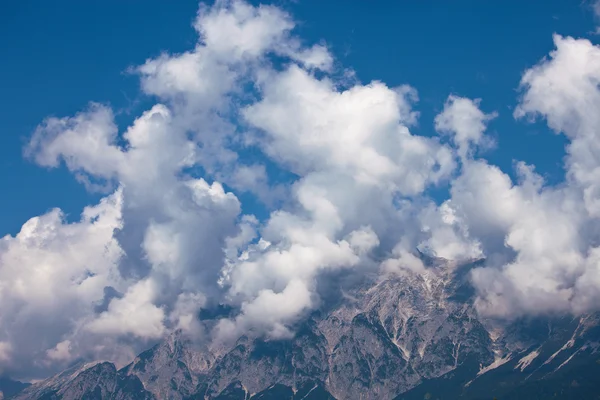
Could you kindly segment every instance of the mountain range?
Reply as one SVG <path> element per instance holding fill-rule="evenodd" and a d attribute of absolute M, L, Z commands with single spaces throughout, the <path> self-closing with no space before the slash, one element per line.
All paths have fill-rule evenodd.
<path fill-rule="evenodd" d="M 475 294 L 469 282 L 469 271 L 483 261 L 477 261 L 459 265 L 441 259 L 427 258 L 427 269 L 418 273 L 409 271 L 384 277 L 376 276 L 344 290 L 336 302 L 311 315 L 297 326 L 294 338 L 274 340 L 249 333 L 230 345 L 198 343 L 182 332 L 175 332 L 153 347 L 141 353 L 128 365 L 118 370 L 111 362 L 81 363 L 43 381 L 5 393 L 5 398 L 41 400 L 110 399 L 170 399 L 177 400 L 200 399 L 258 400 L 277 399 L 387 399 L 404 400 L 471 399 L 600 399 L 600 314 L 573 315 L 547 315 L 499 321 L 480 317 L 473 304 Z M 216 319 L 228 309 L 222 306 L 221 312 L 203 315 L 205 320 Z"/>

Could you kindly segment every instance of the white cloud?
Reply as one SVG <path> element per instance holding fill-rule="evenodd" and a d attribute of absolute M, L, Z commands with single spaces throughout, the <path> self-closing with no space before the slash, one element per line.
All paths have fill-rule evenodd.
<path fill-rule="evenodd" d="M 472 232 L 483 236 L 485 251 L 491 255 L 498 252 L 502 266 L 497 270 L 492 267 L 476 270 L 473 277 L 475 285 L 480 291 L 479 307 L 485 313 L 512 316 L 521 313 L 541 313 L 549 311 L 570 311 L 570 302 L 575 293 L 572 283 L 578 278 L 581 259 L 578 226 L 582 218 L 576 210 L 569 210 L 569 202 L 575 200 L 570 193 L 550 188 L 529 190 L 527 186 L 534 184 L 525 181 L 515 186 L 504 173 L 485 164 L 479 164 L 477 174 L 490 181 L 499 181 L 496 186 L 478 187 L 479 180 L 464 182 L 462 188 L 456 187 L 456 202 L 463 207 Z M 488 203 L 469 200 L 470 194 L 479 199 L 488 198 Z M 500 245 L 503 239 L 504 250 Z"/>
<path fill-rule="evenodd" d="M 198 314 L 201 308 L 205 306 L 206 302 L 206 297 L 199 293 L 181 293 L 178 297 L 173 310 L 170 315 L 169 318 L 174 328 L 193 335 L 197 336 L 202 333 L 202 328 L 198 319 Z"/>
<path fill-rule="evenodd" d="M 117 137 L 117 130 L 111 110 L 98 104 L 91 104 L 89 111 L 70 118 L 50 118 L 38 127 L 25 150 L 25 154 L 34 158 L 35 162 L 42 166 L 57 167 L 62 158 L 70 170 L 76 172 L 83 170 L 92 171 L 106 178 L 111 178 L 122 161 L 122 153 L 115 147 L 111 147 L 107 144 L 114 142 Z"/>
<path fill-rule="evenodd" d="M 377 247 L 380 244 L 379 239 L 373 230 L 369 227 L 364 227 L 360 230 L 352 231 L 348 236 L 348 241 L 351 247 L 357 254 L 361 255 L 366 253 Z"/>
<path fill-rule="evenodd" d="M 123 253 L 113 236 L 113 232 L 121 226 L 121 191 L 118 191 L 95 206 L 86 208 L 79 222 L 66 223 L 60 210 L 51 210 L 47 214 L 30 219 L 16 236 L 6 236 L 0 240 L 0 325 L 6 328 L 0 336 L 3 357 L 0 357 L 0 365 L 17 370 L 31 368 L 35 371 L 36 367 L 30 364 L 37 359 L 43 359 L 47 351 L 64 341 L 77 329 L 78 323 L 94 314 L 94 304 L 103 300 L 105 287 L 109 286 L 120 290 L 124 284 L 119 278 L 118 265 Z"/>
<path fill-rule="evenodd" d="M 219 340 L 230 340 L 247 333 L 252 329 L 264 330 L 271 338 L 284 338 L 294 336 L 286 324 L 295 322 L 303 312 L 313 307 L 313 295 L 302 280 L 292 279 L 282 291 L 277 293 L 270 289 L 262 289 L 251 302 L 244 302 L 241 306 L 241 313 L 234 320 L 222 319 L 217 326 L 216 330 Z"/>
<path fill-rule="evenodd" d="M 568 179 L 583 189 L 586 208 L 592 216 L 600 216 L 600 160 L 598 156 L 600 149 L 598 127 L 600 123 L 600 114 L 598 108 L 600 101 L 600 91 L 597 87 L 600 83 L 600 49 L 587 40 L 577 40 L 569 37 L 565 38 L 555 35 L 554 40 L 557 49 L 550 54 L 550 59 L 542 62 L 525 73 L 521 83 L 524 93 L 520 105 L 515 112 L 516 117 L 528 116 L 532 118 L 540 116 L 546 119 L 550 128 L 559 133 L 563 133 L 571 140 L 567 150 L 566 166 L 568 170 Z"/>
<path fill-rule="evenodd" d="M 393 249 L 393 257 L 391 257 L 382 262 L 382 272 L 386 274 L 395 274 L 399 275 L 415 273 L 420 274 L 425 273 L 425 267 L 421 259 L 416 256 L 411 252 L 404 250 L 401 245 Z"/>
<path fill-rule="evenodd" d="M 262 230 L 262 238 L 271 244 L 265 248 L 251 247 L 243 258 L 229 265 L 226 282 L 231 301 L 240 303 L 242 314 L 233 321 L 223 321 L 218 330 L 238 332 L 249 329 L 251 323 L 273 335 L 286 335 L 290 327 L 301 314 L 300 309 L 317 307 L 316 281 L 323 271 L 342 268 L 365 268 L 373 263 L 369 258 L 370 251 L 380 246 L 390 248 L 402 236 L 403 218 L 394 205 L 396 196 L 418 196 L 429 186 L 434 185 L 449 177 L 455 166 L 453 151 L 435 139 L 412 135 L 408 127 L 417 119 L 411 105 L 416 99 L 416 91 L 408 87 L 390 88 L 379 82 L 363 85 L 357 84 L 341 91 L 329 77 L 320 79 L 301 66 L 292 65 L 281 71 L 270 70 L 260 81 L 261 100 L 243 109 L 245 120 L 258 130 L 257 141 L 263 151 L 279 165 L 300 177 L 293 185 L 288 209 L 273 212 Z M 276 296 L 281 304 L 294 304 L 299 286 L 308 291 L 310 300 L 290 308 L 290 313 L 254 312 L 264 306 L 265 298 Z"/>
<path fill-rule="evenodd" d="M 225 261 L 225 250 L 236 252 L 252 239 L 253 216 L 240 216 L 240 202 L 218 182 L 211 179 L 217 177 L 238 190 L 253 192 L 268 202 L 282 196 L 283 190 L 270 186 L 264 165 L 253 162 L 239 164 L 236 149 L 244 145 L 230 119 L 236 119 L 232 99 L 241 94 L 238 83 L 255 78 L 264 71 L 268 54 L 284 56 L 308 68 L 330 69 L 332 58 L 323 46 L 306 47 L 290 33 L 295 23 L 279 8 L 265 6 L 255 7 L 240 1 L 221 1 L 200 11 L 195 26 L 200 36 L 198 44 L 192 51 L 177 55 L 165 54 L 137 68 L 144 91 L 164 101 L 144 113 L 120 135 L 112 111 L 106 106 L 92 103 L 89 108 L 73 117 L 49 118 L 38 127 L 25 150 L 26 155 L 42 166 L 57 167 L 62 163 L 89 189 L 118 190 L 84 212 L 81 222 L 66 224 L 59 209 L 30 220 L 16 237 L 5 237 L 0 245 L 1 304 L 0 319 L 16 321 L 0 338 L 6 350 L 0 366 L 9 365 L 17 373 L 43 374 L 42 370 L 59 368 L 76 357 L 112 359 L 121 362 L 172 328 L 198 333 L 196 315 L 208 298 L 217 303 L 223 291 L 220 279 Z M 206 170 L 205 179 L 195 177 L 197 168 Z M 44 332 L 41 336 L 23 335 L 21 331 Z"/>
<path fill-rule="evenodd" d="M 393 185 L 392 189 L 408 195 L 421 193 L 428 184 L 436 183 L 448 176 L 454 166 L 451 152 L 432 139 L 411 135 L 407 127 L 415 118 L 410 105 L 415 96 L 414 90 L 406 88 L 393 90 L 378 82 L 365 86 L 357 85 L 344 91 L 338 91 L 329 79 L 317 79 L 308 72 L 295 65 L 280 73 L 273 73 L 263 84 L 264 99 L 243 111 L 247 121 L 264 132 L 261 143 L 268 155 L 296 174 L 307 175 L 314 171 L 323 171 L 351 177 L 368 185 Z"/>
<path fill-rule="evenodd" d="M 519 106 L 514 113 L 516 117 L 545 118 L 550 128 L 559 133 L 564 133 L 570 140 L 565 161 L 566 182 L 555 187 L 544 185 L 543 179 L 529 166 L 521 162 L 516 164 L 519 182 L 515 183 L 505 173 L 481 160 L 467 162 L 463 167 L 463 173 L 452 185 L 452 206 L 459 211 L 471 234 L 481 240 L 484 251 L 490 260 L 490 267 L 474 270 L 473 281 L 479 292 L 478 307 L 483 313 L 510 317 L 524 313 L 565 312 L 578 313 L 597 309 L 597 299 L 600 292 L 594 259 L 600 238 L 595 227 L 599 213 L 598 189 L 600 160 L 594 154 L 600 154 L 598 146 L 600 97 L 600 49 L 588 41 L 554 36 L 556 50 L 538 64 L 525 72 L 521 84 L 523 94 Z"/>
<path fill-rule="evenodd" d="M 419 244 L 420 250 L 432 255 L 450 260 L 461 261 L 473 260 L 484 257 L 480 241 L 470 236 L 469 229 L 463 217 L 459 216 L 459 212 L 453 207 L 453 202 L 450 200 L 443 203 L 437 208 L 434 204 L 430 204 L 422 209 L 419 215 L 422 232 L 428 237 Z"/>
<path fill-rule="evenodd" d="M 154 304 L 157 296 L 157 286 L 152 279 L 145 279 L 131 286 L 122 298 L 115 299 L 110 302 L 108 310 L 100 314 L 100 315 L 84 327 L 90 331 L 102 335 L 120 335 L 131 334 L 143 338 L 147 338 L 154 339 L 159 338 L 165 333 L 165 328 L 163 322 L 165 315 L 164 310 Z"/>
<path fill-rule="evenodd" d="M 70 348 L 71 344 L 70 340 L 65 340 L 60 342 L 53 348 L 46 351 L 47 357 L 51 360 L 57 360 L 61 361 L 66 360 L 71 360 L 72 356 L 70 352 Z"/>
<path fill-rule="evenodd" d="M 170 328 L 192 325 L 184 322 L 192 307 L 181 304 L 184 297 L 198 301 L 197 311 L 205 293 L 215 296 L 220 290 L 217 283 L 224 256 L 223 249 L 227 236 L 236 234 L 236 220 L 240 212 L 240 205 L 236 196 L 225 191 L 219 182 L 211 183 L 185 175 L 184 168 L 195 166 L 197 144 L 187 138 L 184 130 L 177 127 L 172 112 L 165 105 L 157 105 L 137 119 L 122 136 L 128 145 L 124 148 L 117 146 L 110 109 L 96 105 L 72 119 L 50 119 L 36 131 L 30 150 L 33 158 L 43 165 L 56 166 L 61 158 L 70 170 L 96 179 L 103 179 L 122 187 L 104 201 L 107 217 L 91 209 L 84 214 L 83 229 L 97 228 L 87 236 L 78 234 L 79 241 L 70 245 L 69 237 L 57 236 L 57 245 L 70 247 L 53 249 L 43 246 L 46 256 L 54 261 L 45 265 L 35 260 L 34 273 L 29 273 L 28 279 L 39 276 L 39 281 L 29 282 L 22 290 L 22 298 L 28 308 L 39 306 L 38 312 L 48 309 L 73 321 L 63 325 L 60 340 L 71 340 L 74 357 L 90 351 L 103 355 L 117 347 L 118 339 L 128 335 L 141 339 L 129 353 L 141 350 L 149 340 L 159 338 Z M 40 219 L 36 218 L 26 224 L 16 239 L 35 246 L 55 230 L 40 229 Z M 91 349 L 80 328 L 99 337 L 114 338 L 113 342 Z M 61 225 L 59 210 L 44 217 L 56 229 L 71 230 L 73 225 Z M 1 270 L 6 273 L 20 265 L 9 251 L 2 254 L 7 266 Z M 65 304 L 58 304 L 54 293 L 72 288 L 79 296 L 65 297 Z M 108 285 L 122 295 L 106 299 L 104 290 Z M 104 301 L 107 309 L 97 315 L 94 305 Z M 32 284 L 37 284 L 35 297 L 28 294 Z M 94 152 L 88 152 L 87 141 L 94 142 Z M 82 308 L 78 313 L 64 314 L 65 310 Z M 30 258 L 34 251 L 17 255 Z M 12 290 L 18 290 L 22 285 L 19 280 Z M 88 237 L 92 244 L 79 243 Z M 63 280 L 57 273 L 65 269 Z"/>
<path fill-rule="evenodd" d="M 496 113 L 484 114 L 479 108 L 480 100 L 473 100 L 450 95 L 445 103 L 443 112 L 437 115 L 435 119 L 435 127 L 438 132 L 445 134 L 451 135 L 454 143 L 458 148 L 458 152 L 461 158 L 465 158 L 471 155 L 476 148 L 480 146 L 490 147 L 493 143 L 489 137 L 484 135 L 487 123 L 498 115 Z"/>

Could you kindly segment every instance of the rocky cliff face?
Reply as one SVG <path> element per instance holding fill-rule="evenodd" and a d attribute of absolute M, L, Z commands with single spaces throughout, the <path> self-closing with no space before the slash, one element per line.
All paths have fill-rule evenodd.
<path fill-rule="evenodd" d="M 230 348 L 216 350 L 197 346 L 179 334 L 172 335 L 156 346 L 142 353 L 129 365 L 118 371 L 111 363 L 99 363 L 73 368 L 23 390 L 16 399 L 363 399 L 401 399 L 506 398 L 538 398 L 538 393 L 558 394 L 560 398 L 589 398 L 588 393 L 600 394 L 598 379 L 585 380 L 586 376 L 600 371 L 600 320 L 596 314 L 576 318 L 535 318 L 500 324 L 479 319 L 472 305 L 470 288 L 466 279 L 469 266 L 457 267 L 438 260 L 431 264 L 425 274 L 408 273 L 366 283 L 347 292 L 340 303 L 303 323 L 292 340 L 271 341 L 256 337 L 242 337 Z"/>
<path fill-rule="evenodd" d="M 84 399 L 100 399 L 131 400 L 135 399 L 148 400 L 155 398 L 149 392 L 145 390 L 141 382 L 137 377 L 119 373 L 113 364 L 108 362 L 97 362 L 85 364 L 71 368 L 59 374 L 44 381 L 31 386 L 16 396 L 16 398 L 52 400 L 51 399 L 77 400 Z"/>

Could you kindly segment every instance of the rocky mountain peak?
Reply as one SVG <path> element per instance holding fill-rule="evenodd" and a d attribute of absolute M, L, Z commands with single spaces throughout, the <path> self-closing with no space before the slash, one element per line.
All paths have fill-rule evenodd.
<path fill-rule="evenodd" d="M 146 399 L 265 399 L 269 398 L 312 399 L 419 399 L 439 393 L 439 398 L 476 398 L 490 388 L 510 399 L 512 389 L 518 399 L 519 390 L 527 392 L 532 385 L 557 385 L 553 377 L 578 373 L 584 365 L 592 370 L 600 365 L 600 319 L 597 314 L 580 317 L 539 317 L 501 323 L 482 319 L 474 310 L 467 272 L 482 261 L 454 264 L 441 259 L 427 259 L 422 255 L 427 265 L 426 272 L 392 274 L 344 289 L 341 302 L 324 312 L 316 313 L 298 326 L 293 339 L 279 340 L 245 336 L 229 346 L 215 351 L 208 344 L 195 340 L 180 331 L 172 333 L 155 346 L 137 356 L 130 364 L 118 371 L 111 363 L 102 362 L 77 366 L 24 390 L 17 399 L 73 399 L 77 398 Z M 570 391 L 578 394 L 586 386 L 580 383 L 579 389 Z"/>

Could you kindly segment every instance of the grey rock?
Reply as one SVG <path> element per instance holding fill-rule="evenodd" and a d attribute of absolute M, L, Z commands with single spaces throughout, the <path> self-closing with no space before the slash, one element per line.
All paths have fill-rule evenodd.
<path fill-rule="evenodd" d="M 141 382 L 135 377 L 130 377 L 119 374 L 113 363 L 105 362 L 91 364 L 86 364 L 74 367 L 44 381 L 29 387 L 15 397 L 16 399 L 73 400 L 98 400 L 102 399 L 121 400 L 153 400 L 152 394 L 145 390 Z"/>

